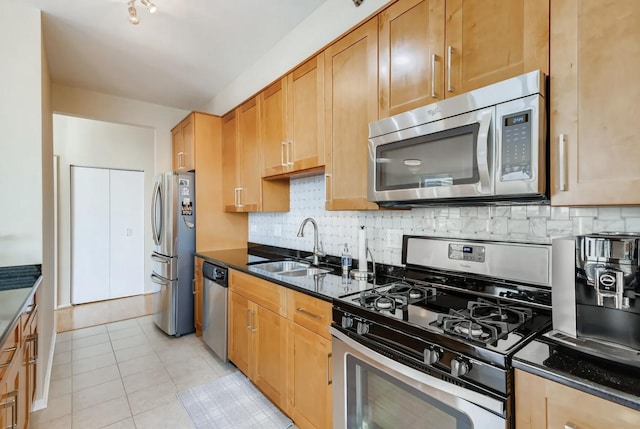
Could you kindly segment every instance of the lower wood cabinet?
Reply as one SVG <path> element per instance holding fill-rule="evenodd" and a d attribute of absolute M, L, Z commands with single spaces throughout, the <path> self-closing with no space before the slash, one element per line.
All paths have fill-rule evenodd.
<path fill-rule="evenodd" d="M 600 429 L 605 428 L 628 429 L 640 427 L 640 412 L 546 379 L 520 370 L 515 370 L 516 429 Z"/>
<path fill-rule="evenodd" d="M 302 429 L 312 428 L 317 429 L 332 428 L 332 349 L 331 341 L 295 323 L 290 323 L 290 345 L 292 352 L 289 377 L 292 381 L 290 388 L 290 396 L 291 416 L 298 427 Z"/>
<path fill-rule="evenodd" d="M 229 333 L 228 351 L 229 359 L 278 407 L 286 411 L 287 357 L 287 320 L 279 314 L 281 308 L 283 313 L 286 309 L 280 302 L 281 286 L 230 269 L 229 284 Z M 257 302 L 264 302 L 270 309 Z M 275 305 L 278 311 L 272 311 Z M 281 300 L 284 302 L 284 293 Z"/>
<path fill-rule="evenodd" d="M 29 427 L 30 414 L 36 386 L 36 367 L 38 343 L 37 322 L 37 306 L 35 295 L 23 313 L 19 317 L 18 322 L 0 349 L 0 428 L 23 429 Z"/>
<path fill-rule="evenodd" d="M 267 397 L 290 417 L 300 429 L 332 429 L 332 355 L 331 336 L 328 329 L 331 319 L 331 303 L 281 286 L 235 270 L 229 270 L 229 282 L 228 357 Z"/>
<path fill-rule="evenodd" d="M 193 282 L 194 304 L 194 324 L 196 331 L 196 336 L 202 336 L 203 320 L 203 291 L 204 281 L 202 269 L 204 260 L 199 257 L 194 257 L 194 277 Z"/>

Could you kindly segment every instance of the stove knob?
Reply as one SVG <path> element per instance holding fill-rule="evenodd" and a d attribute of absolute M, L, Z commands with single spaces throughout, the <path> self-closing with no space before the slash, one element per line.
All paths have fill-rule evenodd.
<path fill-rule="evenodd" d="M 424 360 L 425 364 L 432 365 L 440 359 L 441 355 L 441 351 L 435 348 L 431 347 L 429 348 L 424 349 Z"/>
<path fill-rule="evenodd" d="M 451 375 L 455 377 L 459 377 L 467 374 L 470 368 L 469 363 L 459 358 L 455 358 L 457 359 L 452 359 L 450 364 L 451 368 Z"/>
<path fill-rule="evenodd" d="M 367 323 L 359 321 L 357 325 L 357 333 L 361 335 L 367 334 L 369 331 L 369 326 Z"/>
<path fill-rule="evenodd" d="M 349 316 L 342 316 L 342 319 L 341 324 L 342 328 L 347 329 L 353 327 L 353 318 Z"/>

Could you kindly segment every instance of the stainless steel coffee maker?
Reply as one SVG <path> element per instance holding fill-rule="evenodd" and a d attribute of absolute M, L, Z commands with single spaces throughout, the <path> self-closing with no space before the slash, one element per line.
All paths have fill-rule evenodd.
<path fill-rule="evenodd" d="M 640 234 L 604 232 L 571 237 L 554 239 L 552 243 L 552 295 L 553 329 L 546 337 L 593 355 L 640 367 L 640 271 L 639 258 Z"/>

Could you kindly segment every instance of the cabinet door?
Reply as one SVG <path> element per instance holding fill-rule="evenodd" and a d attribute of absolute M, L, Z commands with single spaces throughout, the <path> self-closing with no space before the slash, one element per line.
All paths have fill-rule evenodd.
<path fill-rule="evenodd" d="M 202 274 L 203 259 L 195 256 L 194 261 L 194 323 L 196 330 L 196 336 L 201 336 L 202 334 L 203 299 L 203 272 Z"/>
<path fill-rule="evenodd" d="M 239 211 L 250 212 L 254 212 L 258 211 L 260 207 L 261 189 L 261 150 L 259 138 L 259 106 L 257 100 L 257 96 L 242 105 L 239 109 L 239 116 L 238 120 L 239 132 L 238 137 L 240 150 L 239 155 L 240 177 L 241 179 L 239 187 Z"/>
<path fill-rule="evenodd" d="M 240 295 L 229 291 L 228 350 L 228 357 L 244 374 L 251 378 L 250 367 L 249 363 L 251 350 L 250 351 L 251 329 L 251 310 L 248 300 Z"/>
<path fill-rule="evenodd" d="M 281 408 L 285 408 L 286 378 L 286 342 L 287 338 L 286 331 L 286 319 L 275 313 L 260 306 L 256 305 L 253 315 L 255 326 L 253 334 L 254 348 L 255 352 L 252 356 L 254 360 L 253 381 L 260 390 L 275 404 Z"/>
<path fill-rule="evenodd" d="M 182 145 L 183 155 L 181 163 L 181 172 L 193 171 L 195 167 L 195 156 L 194 133 L 195 123 L 194 125 L 193 114 L 192 114 L 185 119 L 184 119 L 181 125 L 182 127 Z"/>
<path fill-rule="evenodd" d="M 293 419 L 301 429 L 311 428 L 316 429 L 332 428 L 332 418 L 331 341 L 324 338 L 296 324 L 292 324 L 293 361 L 290 366 L 292 373 L 291 378 L 293 382 Z"/>
<path fill-rule="evenodd" d="M 262 176 L 271 176 L 281 174 L 285 172 L 289 169 L 289 143 L 286 136 L 286 126 L 285 122 L 286 114 L 286 102 L 287 96 L 286 77 L 266 88 L 260 95 L 261 104 L 260 115 L 260 136 L 263 152 L 263 165 Z"/>
<path fill-rule="evenodd" d="M 552 3 L 551 38 L 551 57 L 552 73 L 550 82 L 551 160 L 551 201 L 553 205 L 613 205 L 640 204 L 640 153 L 638 149 L 636 104 L 640 96 L 640 83 L 637 78 L 640 68 L 640 29 L 637 18 L 640 14 L 640 2 L 630 1 L 567 0 Z"/>
<path fill-rule="evenodd" d="M 300 66 L 287 76 L 288 88 L 287 112 L 289 161 L 293 164 L 291 168 L 295 171 L 301 171 L 321 166 L 325 164 L 324 91 L 324 53 L 321 53 Z"/>
<path fill-rule="evenodd" d="M 233 212 L 237 211 L 237 188 L 240 182 L 238 164 L 239 166 L 238 137 L 238 132 L 237 109 L 223 116 L 222 121 L 222 190 L 223 206 L 225 211 Z"/>
<path fill-rule="evenodd" d="M 172 156 L 173 166 L 173 171 L 180 171 L 182 159 L 184 153 L 183 148 L 183 135 L 182 128 L 179 123 L 172 131 L 172 150 L 173 158 Z"/>
<path fill-rule="evenodd" d="M 326 210 L 356 210 L 377 209 L 377 204 L 367 201 L 368 124 L 378 119 L 378 91 L 377 64 L 378 50 L 377 17 L 374 17 L 336 42 L 325 50 L 325 79 L 326 125 L 326 159 L 331 161 L 326 164 Z"/>
<path fill-rule="evenodd" d="M 549 74 L 549 0 L 482 0 L 446 0 L 446 50 L 445 89 L 447 97 L 459 94 L 537 69 Z"/>
<path fill-rule="evenodd" d="M 379 64 L 380 118 L 387 117 L 440 100 L 444 98 L 444 0 L 400 0 L 379 14 Z"/>

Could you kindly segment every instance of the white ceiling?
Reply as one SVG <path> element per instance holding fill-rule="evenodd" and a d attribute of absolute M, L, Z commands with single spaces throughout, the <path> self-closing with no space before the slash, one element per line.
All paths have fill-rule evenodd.
<path fill-rule="evenodd" d="M 52 82 L 188 110 L 198 109 L 209 101 L 244 70 L 251 66 L 291 30 L 327 0 L 153 0 L 159 10 L 152 15 L 136 0 L 136 6 L 140 22 L 136 27 L 128 22 L 127 0 L 13 0 L 43 11 L 44 38 Z"/>

